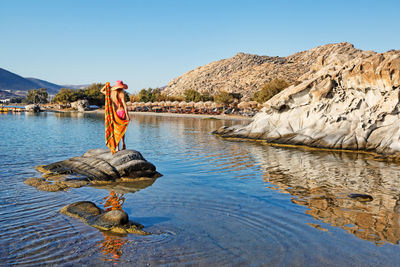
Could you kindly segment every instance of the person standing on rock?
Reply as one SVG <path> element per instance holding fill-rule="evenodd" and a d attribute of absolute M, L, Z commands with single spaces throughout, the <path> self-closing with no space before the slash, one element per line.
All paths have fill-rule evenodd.
<path fill-rule="evenodd" d="M 106 144 L 110 149 L 112 154 L 120 150 L 119 145 L 120 141 L 122 141 L 122 150 L 126 149 L 125 138 L 125 133 L 130 120 L 125 100 L 125 95 L 124 90 L 129 87 L 120 80 L 116 81 L 115 85 L 111 88 L 109 82 L 107 82 L 100 92 L 105 95 L 105 134 Z"/>

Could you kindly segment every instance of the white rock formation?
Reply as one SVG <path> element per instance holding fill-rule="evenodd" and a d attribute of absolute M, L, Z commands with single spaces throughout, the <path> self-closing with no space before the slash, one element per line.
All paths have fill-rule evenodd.
<path fill-rule="evenodd" d="M 331 49 L 326 53 L 319 55 L 315 63 L 311 66 L 310 71 L 300 77 L 301 83 L 296 86 L 292 86 L 276 95 L 264 104 L 264 108 L 255 116 L 253 122 L 249 126 L 241 127 L 220 128 L 216 133 L 226 137 L 239 137 L 261 139 L 277 143 L 304 145 L 327 148 L 342 149 L 367 150 L 388 154 L 400 154 L 400 122 L 399 105 L 400 83 L 400 50 L 383 53 L 356 50 L 348 43 L 331 45 Z"/>

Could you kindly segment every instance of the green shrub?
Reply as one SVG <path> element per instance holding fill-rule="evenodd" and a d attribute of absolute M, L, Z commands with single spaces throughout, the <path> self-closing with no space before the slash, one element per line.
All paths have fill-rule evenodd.
<path fill-rule="evenodd" d="M 275 79 L 263 85 L 262 89 L 254 94 L 252 98 L 252 100 L 254 100 L 260 103 L 264 103 L 265 102 L 281 91 L 289 86 L 289 84 L 285 81 L 281 79 Z"/>
<path fill-rule="evenodd" d="M 69 103 L 82 99 L 86 99 L 88 100 L 90 105 L 96 105 L 100 106 L 104 105 L 105 101 L 105 97 L 100 91 L 104 84 L 98 83 L 94 83 L 86 88 L 77 90 L 66 88 L 61 88 L 60 90 L 55 96 L 52 101 L 52 102 L 59 103 Z"/>
<path fill-rule="evenodd" d="M 225 91 L 222 91 L 220 92 L 214 96 L 214 100 L 215 102 L 227 105 L 235 101 L 233 100 L 235 99 L 232 94 Z"/>

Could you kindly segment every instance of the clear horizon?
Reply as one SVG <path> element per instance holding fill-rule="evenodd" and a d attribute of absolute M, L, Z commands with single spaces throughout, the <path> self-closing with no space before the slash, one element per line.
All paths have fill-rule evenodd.
<path fill-rule="evenodd" d="M 258 1 L 254 0 L 240 1 L 113 1 L 41 0 L 36 1 L 18 0 L 1 2 L 0 32 L 4 37 L 0 44 L 2 61 L 0 67 L 24 77 L 33 77 L 61 85 L 70 84 L 87 84 L 99 82 L 122 80 L 128 84 L 130 93 L 135 93 L 143 88 L 165 86 L 171 80 L 197 67 L 222 59 L 231 57 L 240 52 L 272 56 L 286 56 L 318 46 L 330 43 L 347 42 L 352 43 L 358 49 L 382 52 L 392 49 L 400 49 L 399 22 L 397 18 L 400 11 L 400 2 L 387 0 L 379 1 L 335 1 L 335 3 L 322 1 Z"/>

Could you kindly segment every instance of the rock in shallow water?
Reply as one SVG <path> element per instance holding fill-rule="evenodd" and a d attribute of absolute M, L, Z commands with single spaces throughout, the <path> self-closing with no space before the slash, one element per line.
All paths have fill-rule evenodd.
<path fill-rule="evenodd" d="M 129 191 L 137 191 L 152 184 L 154 180 L 162 175 L 156 171 L 156 167 L 151 163 L 145 160 L 139 152 L 132 150 L 123 150 L 112 155 L 108 149 L 93 149 L 86 152 L 82 157 L 76 157 L 46 165 L 36 167 L 37 170 L 43 173 L 43 178 L 30 178 L 25 181 L 26 184 L 36 187 L 40 190 L 53 192 L 67 189 L 71 187 L 78 188 L 89 184 L 96 185 L 103 184 L 121 186 Z M 134 185 L 135 189 L 129 189 Z"/>
<path fill-rule="evenodd" d="M 75 157 L 47 165 L 41 167 L 44 171 L 50 173 L 46 176 L 57 174 L 70 174 L 81 175 L 88 178 L 91 182 L 102 181 L 113 181 L 122 178 L 136 178 L 143 177 L 156 178 L 162 176 L 156 171 L 156 167 L 151 163 L 145 160 L 139 152 L 134 150 L 126 150 L 120 151 L 112 155 L 108 149 L 93 149 L 86 152 L 82 157 Z"/>
<path fill-rule="evenodd" d="M 70 187 L 79 187 L 81 186 L 76 186 L 74 182 L 69 182 L 69 185 L 63 182 L 59 182 L 59 181 L 53 183 L 43 178 L 39 178 L 33 177 L 32 178 L 28 178 L 24 183 L 28 185 L 30 185 L 37 188 L 38 190 L 52 192 L 61 191 L 66 189 Z M 84 183 L 85 186 L 88 182 Z"/>
<path fill-rule="evenodd" d="M 143 225 L 130 221 L 128 216 L 125 212 L 121 210 L 117 210 L 105 211 L 98 207 L 94 203 L 87 201 L 81 201 L 66 206 L 61 209 L 60 212 L 69 216 L 77 218 L 96 228 L 104 231 L 108 231 L 121 234 L 131 233 L 143 235 L 147 235 L 151 233 L 143 231 Z"/>

